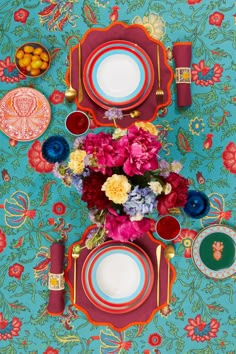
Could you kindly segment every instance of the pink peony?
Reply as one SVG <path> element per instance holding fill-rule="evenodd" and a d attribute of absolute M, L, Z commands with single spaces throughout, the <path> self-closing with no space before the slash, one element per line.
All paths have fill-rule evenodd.
<path fill-rule="evenodd" d="M 147 218 L 143 218 L 142 220 L 138 221 L 130 221 L 129 216 L 125 215 L 119 215 L 113 210 L 108 210 L 113 213 L 108 213 L 106 216 L 106 229 L 108 233 L 108 236 L 114 240 L 124 242 L 132 241 L 142 236 L 147 232 L 150 231 L 151 227 L 152 220 Z"/>
<path fill-rule="evenodd" d="M 137 175 L 144 175 L 145 171 L 156 170 L 158 167 L 158 163 L 157 154 L 161 147 L 160 143 L 155 136 L 146 131 L 135 126 L 132 126 L 128 131 L 128 135 L 121 138 L 120 142 L 126 151 L 126 158 L 123 169 L 126 174 L 130 176 Z"/>
<path fill-rule="evenodd" d="M 91 133 L 87 135 L 84 141 L 83 146 L 88 155 L 92 155 L 95 161 L 96 166 L 90 167 L 95 171 L 99 171 L 105 174 L 110 174 L 111 167 L 115 167 L 122 166 L 125 159 L 124 154 L 125 151 L 123 145 L 118 141 L 113 140 L 109 134 L 103 132 L 99 132 L 101 133 L 95 134 Z"/>

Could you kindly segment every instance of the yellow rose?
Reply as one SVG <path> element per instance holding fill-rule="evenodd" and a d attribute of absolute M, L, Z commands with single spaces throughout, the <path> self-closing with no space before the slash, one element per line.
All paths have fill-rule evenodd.
<path fill-rule="evenodd" d="M 136 127 L 141 128 L 144 130 L 149 132 L 150 134 L 155 135 L 157 136 L 158 132 L 157 128 L 151 123 L 149 122 L 136 122 L 135 125 Z"/>
<path fill-rule="evenodd" d="M 117 204 L 122 204 L 126 202 L 128 198 L 128 193 L 129 193 L 131 189 L 131 185 L 130 185 L 126 176 L 114 174 L 110 177 L 108 177 L 106 181 L 103 185 L 101 190 L 106 192 L 105 193 L 109 200 L 110 200 Z"/>
<path fill-rule="evenodd" d="M 85 167 L 84 163 L 84 159 L 86 155 L 86 152 L 82 150 L 76 150 L 70 154 L 70 160 L 68 164 L 69 168 L 75 173 L 77 174 L 81 174 L 83 171 Z"/>

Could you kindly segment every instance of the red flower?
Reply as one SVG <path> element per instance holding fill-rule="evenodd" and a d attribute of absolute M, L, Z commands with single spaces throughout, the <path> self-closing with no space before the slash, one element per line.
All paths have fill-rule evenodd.
<path fill-rule="evenodd" d="M 49 218 L 48 221 L 49 226 L 50 225 L 54 225 L 55 222 L 54 218 Z"/>
<path fill-rule="evenodd" d="M 209 341 L 212 338 L 216 337 L 216 333 L 218 332 L 220 325 L 220 324 L 216 319 L 212 318 L 209 324 L 201 320 L 201 315 L 197 315 L 194 319 L 188 319 L 189 325 L 185 326 L 184 330 L 185 329 L 188 333 L 187 335 L 189 338 L 190 336 L 192 341 L 203 342 L 207 340 Z"/>
<path fill-rule="evenodd" d="M 14 12 L 14 19 L 16 22 L 20 22 L 24 24 L 25 24 L 29 15 L 29 12 L 26 10 L 22 8 L 18 9 L 18 10 Z"/>
<path fill-rule="evenodd" d="M 9 268 L 8 272 L 9 276 L 14 277 L 19 280 L 20 279 L 22 274 L 24 270 L 24 266 L 23 266 L 20 264 L 16 263 L 9 267 Z"/>
<path fill-rule="evenodd" d="M 6 238 L 6 236 L 4 232 L 0 229 L 0 253 L 3 252 L 3 251 L 7 245 Z"/>
<path fill-rule="evenodd" d="M 188 4 L 190 5 L 194 5 L 199 3 L 203 0 L 187 0 Z"/>
<path fill-rule="evenodd" d="M 65 214 L 66 210 L 66 206 L 61 202 L 56 202 L 55 204 L 54 202 L 52 209 L 53 213 L 55 213 L 57 215 L 61 215 Z"/>
<path fill-rule="evenodd" d="M 182 243 L 185 248 L 184 255 L 185 258 L 191 258 L 191 252 L 193 240 L 194 240 L 197 234 L 198 233 L 194 230 L 189 229 L 185 228 L 187 229 L 182 229 L 179 236 L 174 240 L 171 242 L 176 243 Z"/>
<path fill-rule="evenodd" d="M 162 337 L 157 333 L 152 333 L 154 334 L 150 334 L 148 338 L 148 343 L 153 346 L 158 346 L 160 345 L 162 341 Z"/>
<path fill-rule="evenodd" d="M 188 187 L 189 183 L 188 180 L 183 177 L 182 176 L 172 172 L 165 180 L 165 182 L 171 184 L 172 190 L 171 188 L 171 192 L 167 195 L 161 195 L 158 200 L 157 207 L 158 211 L 160 215 L 168 214 L 169 213 L 169 209 L 176 207 L 182 207 L 186 204 Z"/>
<path fill-rule="evenodd" d="M 230 142 L 226 147 L 222 155 L 223 163 L 225 168 L 230 172 L 234 174 L 236 174 L 236 144 L 232 142 Z"/>
<path fill-rule="evenodd" d="M 102 210 L 108 207 L 109 207 L 110 203 L 109 199 L 108 199 L 103 191 L 101 191 L 101 188 L 105 181 L 106 181 L 107 177 L 101 173 L 97 172 L 99 173 L 93 173 L 89 176 L 84 179 L 83 184 L 83 189 L 82 200 L 87 203 L 88 210 L 95 207 L 100 210 Z"/>
<path fill-rule="evenodd" d="M 49 101 L 53 104 L 59 104 L 63 102 L 64 100 L 64 95 L 65 97 L 64 93 L 57 90 L 54 90 L 50 96 L 49 97 Z"/>
<path fill-rule="evenodd" d="M 42 353 L 45 354 L 57 354 L 60 352 L 58 350 L 51 347 L 47 347 L 47 349 Z"/>
<path fill-rule="evenodd" d="M 215 12 L 209 16 L 209 24 L 212 25 L 217 25 L 215 26 L 220 27 L 222 23 L 222 22 L 224 19 L 224 14 L 221 13 L 216 11 L 217 12 Z"/>
<path fill-rule="evenodd" d="M 223 69 L 220 65 L 216 63 L 213 68 L 207 67 L 204 60 L 200 60 L 199 64 L 193 64 L 192 77 L 192 81 L 194 81 L 196 85 L 207 86 L 212 85 L 216 82 L 220 82 L 220 78 L 222 75 Z"/>
<path fill-rule="evenodd" d="M 37 139 L 32 145 L 28 152 L 28 158 L 29 164 L 36 172 L 43 173 L 48 173 L 52 172 L 54 166 L 55 165 L 48 162 L 43 158 L 42 153 L 42 149 L 41 144 Z"/>
<path fill-rule="evenodd" d="M 13 336 L 18 336 L 19 334 L 18 332 L 20 331 L 22 323 L 17 317 L 13 317 L 13 318 L 10 322 L 7 320 L 3 318 L 3 313 L 0 313 L 0 340 L 5 340 L 12 339 Z"/>
<path fill-rule="evenodd" d="M 4 80 L 6 83 L 11 83 L 18 82 L 23 79 L 25 79 L 25 76 L 18 71 L 15 64 L 11 62 L 10 57 L 11 56 L 8 56 L 4 59 L 6 60 L 0 60 L 0 79 L 3 83 Z"/>

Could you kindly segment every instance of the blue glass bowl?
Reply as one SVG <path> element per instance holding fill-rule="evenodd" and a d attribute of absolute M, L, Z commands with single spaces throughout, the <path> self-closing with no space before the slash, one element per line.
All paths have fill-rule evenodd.
<path fill-rule="evenodd" d="M 186 214 L 192 218 L 197 219 L 198 219 L 202 218 L 208 214 L 210 208 L 210 204 L 209 199 L 205 193 L 199 191 L 191 190 L 189 190 L 187 196 L 187 201 L 183 209 Z"/>
<path fill-rule="evenodd" d="M 51 136 L 43 143 L 42 148 L 42 155 L 44 159 L 50 163 L 53 163 L 65 161 L 68 158 L 70 151 L 69 145 L 65 138 L 61 136 Z"/>

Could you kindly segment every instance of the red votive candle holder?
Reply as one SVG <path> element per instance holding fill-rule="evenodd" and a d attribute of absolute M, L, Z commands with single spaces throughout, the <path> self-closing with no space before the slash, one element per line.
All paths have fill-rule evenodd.
<path fill-rule="evenodd" d="M 67 117 L 65 121 L 65 125 L 67 130 L 73 135 L 78 136 L 85 134 L 88 130 L 90 126 L 90 120 L 86 113 L 82 111 L 72 111 Z"/>
<path fill-rule="evenodd" d="M 164 215 L 159 218 L 156 223 L 156 232 L 158 236 L 162 239 L 166 241 L 171 241 L 177 238 L 180 233 L 181 229 L 180 223 L 179 222 L 176 217 L 175 217 L 171 215 Z"/>

